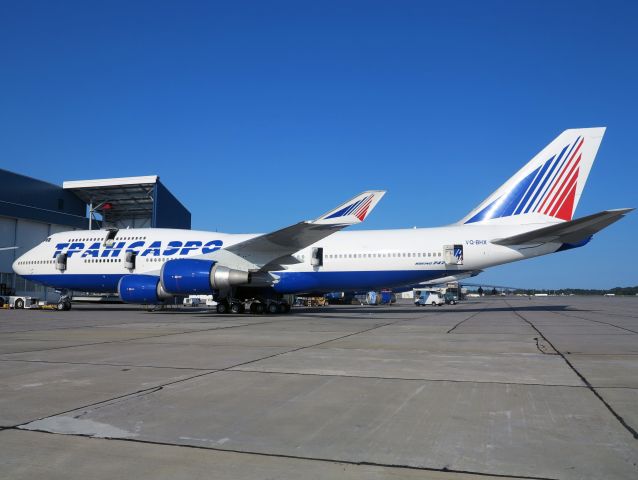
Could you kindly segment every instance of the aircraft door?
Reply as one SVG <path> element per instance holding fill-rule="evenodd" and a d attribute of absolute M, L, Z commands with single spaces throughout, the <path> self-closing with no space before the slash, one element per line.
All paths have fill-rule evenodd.
<path fill-rule="evenodd" d="M 312 249 L 311 261 L 311 265 L 314 267 L 319 267 L 323 265 L 323 248 L 321 247 L 316 247 Z"/>
<path fill-rule="evenodd" d="M 463 245 L 457 244 L 453 245 L 444 245 L 444 258 L 446 265 L 463 265 L 464 255 L 463 249 Z"/>
<path fill-rule="evenodd" d="M 104 245 L 108 247 L 112 247 L 116 235 L 119 229 L 115 228 L 110 228 L 112 229 L 108 229 L 107 234 L 104 240 Z"/>
<path fill-rule="evenodd" d="M 56 260 L 56 269 L 60 271 L 60 272 L 64 272 L 67 268 L 67 254 L 65 253 L 61 253 L 57 255 Z"/>
<path fill-rule="evenodd" d="M 126 251 L 125 264 L 125 268 L 129 269 L 130 270 L 134 270 L 136 266 L 136 260 L 137 252 L 132 251 L 128 251 L 127 253 Z"/>

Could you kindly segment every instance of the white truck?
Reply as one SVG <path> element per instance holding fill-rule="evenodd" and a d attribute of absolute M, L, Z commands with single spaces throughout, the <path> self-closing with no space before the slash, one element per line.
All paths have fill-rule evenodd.
<path fill-rule="evenodd" d="M 195 307 L 199 306 L 201 302 L 200 298 L 192 296 L 190 296 L 183 299 L 183 305 L 186 306 Z"/>
<path fill-rule="evenodd" d="M 213 307 L 217 305 L 217 302 L 214 301 L 212 295 L 191 295 L 188 297 L 184 298 L 183 303 L 184 306 L 198 307 L 203 306 L 209 307 Z"/>
<path fill-rule="evenodd" d="M 441 306 L 445 304 L 445 300 L 443 296 L 439 291 L 435 290 L 415 290 L 415 305 L 418 306 Z"/>

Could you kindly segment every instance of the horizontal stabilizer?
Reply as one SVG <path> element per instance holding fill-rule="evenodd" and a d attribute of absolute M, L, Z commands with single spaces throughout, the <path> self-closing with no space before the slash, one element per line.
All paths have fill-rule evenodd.
<path fill-rule="evenodd" d="M 632 208 L 608 210 L 574 220 L 556 224 L 509 237 L 492 240 L 492 243 L 505 246 L 544 243 L 564 243 L 575 244 L 586 240 L 594 234 L 619 220 L 634 209 Z"/>

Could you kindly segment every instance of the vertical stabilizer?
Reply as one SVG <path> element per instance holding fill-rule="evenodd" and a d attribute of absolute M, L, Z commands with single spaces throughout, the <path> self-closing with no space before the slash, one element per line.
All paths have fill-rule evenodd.
<path fill-rule="evenodd" d="M 603 136 L 605 132 L 605 127 L 565 130 L 504 184 L 459 222 L 463 224 L 482 223 L 512 223 L 522 224 L 543 222 L 548 223 L 571 220 L 578 203 Z"/>

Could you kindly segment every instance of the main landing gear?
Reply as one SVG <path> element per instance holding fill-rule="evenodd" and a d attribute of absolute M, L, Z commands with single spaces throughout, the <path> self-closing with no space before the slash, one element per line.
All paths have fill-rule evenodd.
<path fill-rule="evenodd" d="M 264 306 L 265 305 L 260 302 L 252 302 L 249 307 L 250 313 L 255 314 L 263 314 L 265 310 Z"/>
<path fill-rule="evenodd" d="M 241 314 L 247 311 L 252 314 L 261 314 L 265 313 L 270 314 L 282 314 L 289 313 L 291 309 L 290 304 L 285 301 L 274 300 L 270 299 L 253 299 L 244 301 L 240 301 L 236 299 L 226 299 L 222 300 L 219 300 L 216 309 L 217 313 L 222 314 L 230 313 L 235 314 Z"/>

